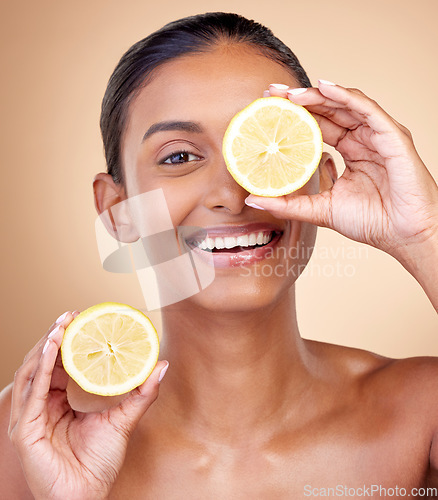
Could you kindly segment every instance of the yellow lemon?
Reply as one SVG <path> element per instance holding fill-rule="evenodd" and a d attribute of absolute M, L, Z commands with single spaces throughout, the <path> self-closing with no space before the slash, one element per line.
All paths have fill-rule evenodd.
<path fill-rule="evenodd" d="M 62 362 L 66 371 L 85 391 L 95 394 L 106 396 L 120 395 L 130 391 L 144 382 L 156 365 L 159 352 L 159 341 L 157 333 L 151 321 L 140 311 L 124 304 L 106 302 L 91 307 L 80 313 L 69 325 L 65 331 L 61 347 Z"/>
<path fill-rule="evenodd" d="M 255 195 L 273 197 L 285 195 L 299 189 L 311 178 L 321 159 L 323 144 L 321 131 L 314 117 L 303 107 L 293 103 L 287 99 L 278 97 L 269 97 L 255 100 L 232 118 L 223 139 L 223 155 L 229 171 L 236 181 L 249 192 Z"/>

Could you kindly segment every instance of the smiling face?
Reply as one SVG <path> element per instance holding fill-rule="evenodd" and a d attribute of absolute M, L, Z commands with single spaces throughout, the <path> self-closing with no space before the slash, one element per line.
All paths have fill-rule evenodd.
<path fill-rule="evenodd" d="M 155 72 L 152 79 L 130 104 L 128 120 L 122 142 L 122 158 L 126 184 L 125 189 L 129 197 L 159 188 L 163 190 L 174 226 L 193 226 L 205 228 L 207 235 L 186 239 L 189 246 L 200 245 L 196 252 L 201 255 L 212 250 L 216 271 L 215 281 L 208 288 L 187 300 L 213 310 L 246 310 L 271 304 L 287 291 L 303 268 L 309 257 L 307 249 L 314 246 L 315 228 L 307 224 L 276 219 L 267 212 L 248 207 L 244 202 L 249 193 L 236 183 L 227 170 L 222 153 L 222 142 L 225 131 L 232 117 L 251 102 L 261 96 L 270 83 L 276 82 L 298 87 L 298 82 L 286 68 L 249 47 L 232 45 L 218 47 L 211 52 L 183 56 L 162 65 Z M 305 193 L 318 192 L 318 179 L 315 175 L 299 192 Z"/>

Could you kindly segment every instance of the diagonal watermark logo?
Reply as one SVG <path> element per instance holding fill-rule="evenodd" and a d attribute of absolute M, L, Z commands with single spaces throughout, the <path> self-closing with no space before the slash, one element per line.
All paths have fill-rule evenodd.
<path fill-rule="evenodd" d="M 96 239 L 101 262 L 105 270 L 117 273 L 136 273 L 145 303 L 145 310 L 152 311 L 182 301 L 200 292 L 213 282 L 215 273 L 212 254 L 205 253 L 202 260 L 188 244 L 191 235 L 196 234 L 200 239 L 205 232 L 202 228 L 182 226 L 174 228 L 162 188 L 131 197 L 102 212 L 95 222 Z"/>

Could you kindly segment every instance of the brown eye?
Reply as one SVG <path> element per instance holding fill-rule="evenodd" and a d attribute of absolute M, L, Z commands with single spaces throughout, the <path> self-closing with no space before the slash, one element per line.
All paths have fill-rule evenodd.
<path fill-rule="evenodd" d="M 166 158 L 162 163 L 167 164 L 178 164 L 199 160 L 199 157 L 193 154 L 183 151 L 178 152 L 174 153 Z"/>

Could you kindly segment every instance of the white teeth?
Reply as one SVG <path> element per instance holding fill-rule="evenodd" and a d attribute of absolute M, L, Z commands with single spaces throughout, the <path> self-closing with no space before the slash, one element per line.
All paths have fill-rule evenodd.
<path fill-rule="evenodd" d="M 249 245 L 249 239 L 248 235 L 245 235 L 237 237 L 237 245 L 244 247 L 250 246 Z"/>
<path fill-rule="evenodd" d="M 263 239 L 264 241 L 263 234 L 262 232 L 259 232 L 257 236 L 257 240 L 256 240 L 258 245 L 264 244 L 263 243 Z"/>
<path fill-rule="evenodd" d="M 223 249 L 225 246 L 223 238 L 219 237 L 216 237 L 215 240 L 215 247 L 218 249 Z"/>
<path fill-rule="evenodd" d="M 225 237 L 224 240 L 224 247 L 228 249 L 237 246 L 237 239 L 233 237 Z"/>
<path fill-rule="evenodd" d="M 197 245 L 203 250 L 224 249 L 224 248 L 229 249 L 233 248 L 237 246 L 244 247 L 267 244 L 271 239 L 272 233 L 257 232 L 239 236 L 237 238 L 228 236 L 224 237 L 216 237 L 214 238 L 208 237 Z"/>

